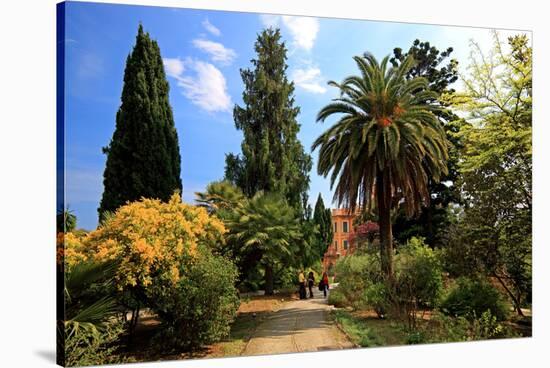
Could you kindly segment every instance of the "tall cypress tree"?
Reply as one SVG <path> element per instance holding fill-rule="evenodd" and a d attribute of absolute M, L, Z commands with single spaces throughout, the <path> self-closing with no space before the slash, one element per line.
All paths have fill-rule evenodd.
<path fill-rule="evenodd" d="M 98 212 L 102 220 L 106 211 L 113 211 L 128 201 L 138 200 L 142 197 L 166 200 L 177 190 L 181 191 L 182 187 L 180 176 L 181 162 L 178 138 L 169 101 L 169 87 L 165 74 L 159 47 L 156 41 L 151 39 L 148 33 L 144 33 L 142 25 L 140 23 L 134 48 L 127 58 L 120 107 L 116 116 L 116 127 L 110 144 L 102 150 L 107 156 L 106 167 L 104 173 L 104 190 Z"/>
<path fill-rule="evenodd" d="M 314 224 L 318 225 L 319 229 L 318 238 L 318 246 L 319 256 L 323 257 L 325 252 L 329 245 L 332 241 L 333 237 L 333 232 L 331 212 L 331 208 L 325 208 L 324 202 L 320 193 L 319 194 L 314 210 L 313 219 Z"/>
<path fill-rule="evenodd" d="M 260 33 L 254 46 L 258 58 L 251 60 L 254 69 L 241 69 L 241 75 L 244 85 L 243 100 L 244 106 L 235 106 L 233 114 L 236 128 L 243 131 L 242 155 L 227 154 L 226 159 L 225 177 L 241 188 L 247 196 L 252 196 L 259 191 L 271 191 L 283 194 L 291 206 L 304 213 L 309 185 L 309 172 L 312 166 L 311 158 L 305 151 L 297 136 L 300 127 L 296 120 L 300 108 L 294 105 L 294 84 L 287 79 L 286 46 L 281 40 L 280 30 L 269 28 Z"/>

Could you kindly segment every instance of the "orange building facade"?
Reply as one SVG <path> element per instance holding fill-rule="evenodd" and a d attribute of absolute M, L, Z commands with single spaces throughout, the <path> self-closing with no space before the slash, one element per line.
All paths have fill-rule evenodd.
<path fill-rule="evenodd" d="M 333 230 L 333 238 L 332 242 L 328 247 L 323 257 L 323 266 L 324 270 L 328 270 L 329 274 L 333 274 L 332 270 L 337 259 L 353 252 L 352 240 L 354 236 L 354 229 L 353 222 L 356 215 L 352 213 L 347 209 L 332 209 L 331 213 Z"/>

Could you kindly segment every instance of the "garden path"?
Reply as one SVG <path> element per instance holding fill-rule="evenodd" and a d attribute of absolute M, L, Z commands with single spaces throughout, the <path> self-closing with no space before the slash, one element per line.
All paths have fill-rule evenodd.
<path fill-rule="evenodd" d="M 329 318 L 330 307 L 320 292 L 316 290 L 313 299 L 297 300 L 287 303 L 281 309 L 274 313 L 259 325 L 246 347 L 242 355 L 256 355 L 318 351 L 353 348 L 354 346 Z"/>

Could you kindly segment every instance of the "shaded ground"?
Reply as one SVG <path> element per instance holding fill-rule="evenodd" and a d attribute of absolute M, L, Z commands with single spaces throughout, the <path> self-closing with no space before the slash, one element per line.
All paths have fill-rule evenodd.
<path fill-rule="evenodd" d="M 285 304 L 276 312 L 268 316 L 256 329 L 241 355 L 257 355 L 300 352 L 329 350 L 350 348 L 355 347 L 346 337 L 331 321 L 329 317 L 330 307 L 318 291 L 316 297 L 312 299 L 302 300 L 294 300 Z"/>

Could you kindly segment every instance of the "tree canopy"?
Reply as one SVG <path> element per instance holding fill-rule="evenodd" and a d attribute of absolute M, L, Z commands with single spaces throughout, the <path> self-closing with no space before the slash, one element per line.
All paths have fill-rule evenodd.
<path fill-rule="evenodd" d="M 182 187 L 180 175 L 181 163 L 178 138 L 169 101 L 169 85 L 166 78 L 159 46 L 140 25 L 133 50 L 127 57 L 120 108 L 116 115 L 116 127 L 109 145 L 103 150 L 107 157 L 103 183 L 104 189 L 98 211 L 100 216 L 100 221 L 104 219 L 106 212 L 112 212 L 127 202 L 147 198 L 154 198 L 167 201 L 175 191 L 181 191 Z"/>
<path fill-rule="evenodd" d="M 296 120 L 300 110 L 294 103 L 294 84 L 286 77 L 287 63 L 287 50 L 278 29 L 269 28 L 260 33 L 255 44 L 256 59 L 251 60 L 253 68 L 241 69 L 241 75 L 244 85 L 243 98 L 244 106 L 235 106 L 233 114 L 236 128 L 243 131 L 242 154 L 227 154 L 226 159 L 225 178 L 239 187 L 249 198 L 259 191 L 281 193 L 291 206 L 305 213 L 307 193 L 309 186 L 309 172 L 311 168 L 311 158 L 305 151 L 297 137 L 300 127 Z"/>

